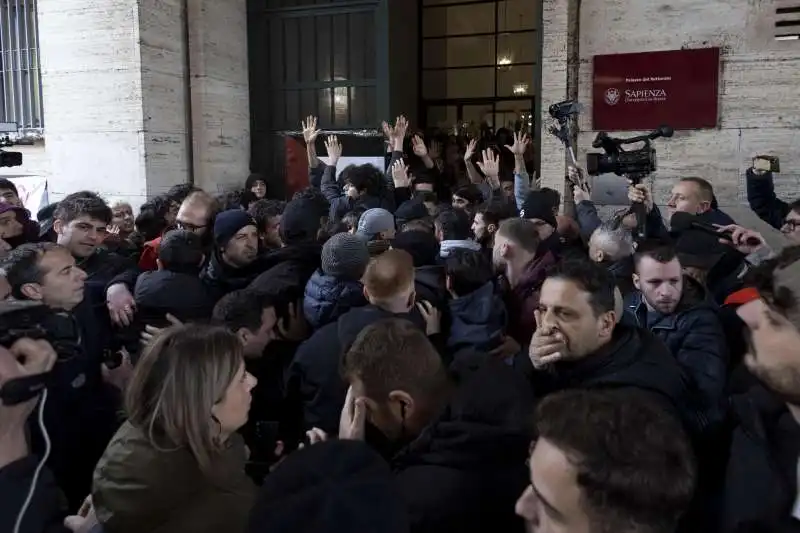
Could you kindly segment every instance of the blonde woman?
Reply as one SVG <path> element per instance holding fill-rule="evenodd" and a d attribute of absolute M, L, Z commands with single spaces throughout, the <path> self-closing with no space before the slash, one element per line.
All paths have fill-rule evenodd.
<path fill-rule="evenodd" d="M 129 418 L 109 444 L 94 473 L 93 492 L 94 511 L 105 533 L 219 533 L 235 533 L 244 531 L 256 489 L 245 473 L 246 450 L 242 438 L 236 432 L 247 420 L 255 378 L 244 370 L 242 342 L 233 334 L 221 328 L 186 325 L 166 329 L 152 342 L 138 363 L 126 394 L 126 409 Z"/>

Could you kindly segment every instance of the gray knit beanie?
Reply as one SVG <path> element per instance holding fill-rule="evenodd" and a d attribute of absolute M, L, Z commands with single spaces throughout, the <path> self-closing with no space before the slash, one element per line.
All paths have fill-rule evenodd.
<path fill-rule="evenodd" d="M 361 237 L 347 233 L 338 233 L 330 238 L 323 246 L 321 256 L 322 273 L 341 279 L 358 280 L 363 276 L 370 259 L 366 241 Z"/>

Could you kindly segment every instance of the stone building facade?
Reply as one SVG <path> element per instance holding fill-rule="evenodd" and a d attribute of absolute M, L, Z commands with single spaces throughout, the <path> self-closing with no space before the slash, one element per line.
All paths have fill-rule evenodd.
<path fill-rule="evenodd" d="M 269 73 L 259 71 L 260 58 L 270 51 L 270 40 L 262 37 L 271 17 L 298 17 L 313 7 L 312 17 L 359 8 L 373 14 L 374 47 L 375 81 L 369 116 L 386 119 L 404 111 L 417 123 L 426 116 L 422 71 L 426 7 L 475 3 L 468 0 L 316 0 L 37 0 L 45 130 L 43 143 L 19 148 L 26 160 L 22 168 L 0 170 L 0 174 L 46 176 L 52 200 L 79 189 L 94 189 L 107 196 L 129 198 L 135 205 L 175 184 L 190 181 L 212 190 L 240 183 L 249 172 L 264 167 L 264 123 L 258 110 L 271 100 Z M 528 81 L 536 116 L 545 119 L 548 105 L 574 96 L 587 106 L 579 121 L 578 152 L 582 160 L 596 132 L 591 131 L 592 59 L 594 55 L 716 46 L 722 48 L 718 128 L 677 132 L 673 139 L 658 143 L 660 169 L 652 180 L 657 200 L 662 201 L 676 177 L 696 174 L 712 181 L 724 206 L 744 200 L 743 175 L 753 154 L 766 153 L 781 156 L 782 173 L 776 181 L 779 194 L 793 198 L 800 192 L 800 40 L 775 39 L 780 32 L 800 31 L 800 0 L 653 0 L 499 0 L 497 13 L 516 2 L 537 2 L 536 64 Z M 545 132 L 543 119 L 534 125 L 540 151 L 539 166 L 545 184 L 564 190 L 565 155 L 562 146 Z M 300 90 L 325 90 L 337 84 L 318 80 Z M 364 29 L 351 26 L 341 38 Z"/>

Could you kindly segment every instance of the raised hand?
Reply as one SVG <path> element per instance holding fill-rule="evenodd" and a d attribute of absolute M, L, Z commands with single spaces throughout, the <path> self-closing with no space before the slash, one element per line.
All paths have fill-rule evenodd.
<path fill-rule="evenodd" d="M 418 135 L 414 135 L 412 138 L 413 151 L 418 157 L 423 158 L 427 157 L 429 155 L 428 150 L 422 137 Z"/>
<path fill-rule="evenodd" d="M 511 152 L 516 156 L 523 156 L 527 148 L 531 141 L 528 135 L 522 131 L 514 133 L 514 141 L 512 145 L 507 145 L 504 147 Z"/>
<path fill-rule="evenodd" d="M 469 161 L 475 153 L 477 149 L 477 144 L 478 144 L 476 139 L 470 139 L 469 143 L 468 143 L 465 151 L 464 156 L 465 161 Z"/>
<path fill-rule="evenodd" d="M 308 116 L 306 120 L 301 122 L 304 141 L 307 143 L 313 143 L 317 137 L 320 132 L 317 128 L 317 117 L 313 116 Z"/>
<path fill-rule="evenodd" d="M 394 182 L 395 188 L 399 188 L 410 187 L 411 181 L 408 175 L 408 168 L 403 160 L 399 158 L 395 163 L 392 168 L 392 177 Z"/>
<path fill-rule="evenodd" d="M 329 162 L 330 166 L 335 166 L 338 162 L 342 155 L 342 146 L 337 137 L 335 136 L 328 136 L 325 141 L 325 146 L 330 160 Z"/>
<path fill-rule="evenodd" d="M 486 177 L 492 187 L 499 187 L 499 179 L 500 165 L 498 156 L 490 149 L 483 150 L 483 160 L 476 163 L 477 164 Z"/>

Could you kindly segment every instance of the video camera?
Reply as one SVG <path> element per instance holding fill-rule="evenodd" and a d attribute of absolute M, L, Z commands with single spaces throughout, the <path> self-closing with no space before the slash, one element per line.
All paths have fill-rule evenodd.
<path fill-rule="evenodd" d="M 612 138 L 605 132 L 599 132 L 592 144 L 593 148 L 602 148 L 604 153 L 588 153 L 586 168 L 590 175 L 598 175 L 610 173 L 627 177 L 635 183 L 640 182 L 642 178 L 654 172 L 657 168 L 656 150 L 652 146 L 651 141 L 661 137 L 669 138 L 675 133 L 671 126 L 662 126 L 656 130 L 646 135 L 628 138 Z M 623 150 L 622 146 L 639 142 L 643 142 L 644 146 L 634 150 Z"/>
<path fill-rule="evenodd" d="M 17 341 L 23 338 L 48 341 L 58 355 L 58 361 L 65 361 L 81 354 L 77 336 L 68 328 L 58 327 L 57 315 L 48 307 L 38 302 L 23 301 L 11 298 L 0 301 L 0 345 L 8 349 Z M 20 404 L 36 397 L 46 385 L 49 373 L 18 378 L 6 382 L 0 390 L 0 401 L 7 406 Z"/>
<path fill-rule="evenodd" d="M 21 166 L 23 162 L 23 156 L 21 152 L 15 152 L 3 150 L 3 148 L 14 146 L 17 142 L 11 139 L 9 134 L 14 133 L 18 133 L 19 129 L 18 124 L 11 122 L 0 122 L 0 167 L 10 167 Z"/>

